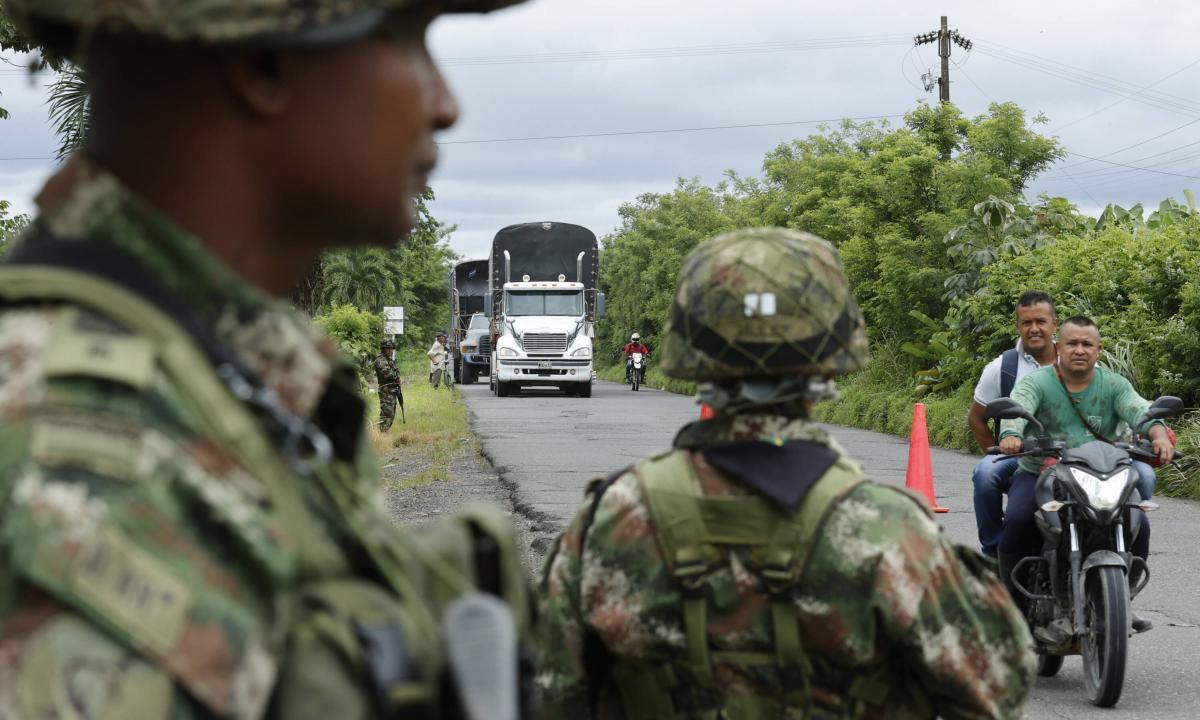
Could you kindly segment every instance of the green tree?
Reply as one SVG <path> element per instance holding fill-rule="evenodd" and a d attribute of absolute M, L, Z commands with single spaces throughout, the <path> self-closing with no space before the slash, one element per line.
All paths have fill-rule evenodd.
<path fill-rule="evenodd" d="M 11 205 L 8 201 L 0 200 L 0 258 L 4 255 L 11 242 L 30 221 L 29 216 L 24 214 L 9 217 Z"/>
<path fill-rule="evenodd" d="M 656 346 L 674 301 L 674 289 L 683 258 L 698 242 L 735 227 L 726 208 L 725 187 L 714 190 L 694 180 L 679 180 L 674 191 L 663 194 L 647 193 L 620 208 L 621 225 L 615 233 L 603 238 L 599 283 L 607 298 L 607 314 L 597 327 L 597 353 L 602 360 L 615 361 L 632 332 L 639 332 L 652 348 Z"/>

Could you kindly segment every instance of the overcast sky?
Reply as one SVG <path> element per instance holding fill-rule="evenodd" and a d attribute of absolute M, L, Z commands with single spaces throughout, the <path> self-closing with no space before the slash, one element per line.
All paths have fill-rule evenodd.
<path fill-rule="evenodd" d="M 485 257 L 493 233 L 507 224 L 539 220 L 574 221 L 604 236 L 618 226 L 618 207 L 643 193 L 669 191 L 681 176 L 715 184 L 729 168 L 746 175 L 759 175 L 763 156 L 778 144 L 816 131 L 814 120 L 902 115 L 922 99 L 937 101 L 921 88 L 921 73 L 939 70 L 935 45 L 913 48 L 912 35 L 936 29 L 941 13 L 975 46 L 970 52 L 954 47 L 951 97 L 969 116 L 983 113 L 990 101 L 1015 101 L 1032 115 L 1043 112 L 1051 121 L 1043 127 L 1075 154 L 1035 181 L 1028 194 L 1062 194 L 1093 215 L 1108 202 L 1154 204 L 1200 185 L 1200 4 L 1192 2 L 904 2 L 811 3 L 794 0 L 535 0 L 489 16 L 452 16 L 435 22 L 430 42 L 463 106 L 461 121 L 442 137 L 441 163 L 433 178 L 435 217 L 459 227 L 450 244 L 464 257 Z M 33 210 L 32 196 L 53 167 L 55 140 L 46 123 L 44 84 L 52 78 L 0 65 L 0 102 L 13 116 L 0 124 L 0 195 L 22 213 Z M 768 124 L 770 126 L 636 134 L 616 133 Z M 511 139 L 568 135 L 585 137 L 515 141 Z"/>

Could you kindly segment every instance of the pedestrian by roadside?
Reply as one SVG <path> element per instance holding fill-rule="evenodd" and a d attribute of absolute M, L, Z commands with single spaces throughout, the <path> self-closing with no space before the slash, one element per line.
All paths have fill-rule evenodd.
<path fill-rule="evenodd" d="M 449 386 L 448 367 L 449 352 L 446 344 L 447 336 L 446 332 L 438 332 L 433 344 L 427 352 L 430 362 L 430 382 L 435 389 L 439 388 L 444 383 Z"/>

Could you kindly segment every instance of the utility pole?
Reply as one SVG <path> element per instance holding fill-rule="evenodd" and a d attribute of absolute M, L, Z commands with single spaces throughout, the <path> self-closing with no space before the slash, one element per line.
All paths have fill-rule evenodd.
<path fill-rule="evenodd" d="M 973 43 L 959 34 L 957 30 L 949 30 L 947 16 L 941 16 L 939 30 L 920 34 L 914 37 L 914 45 L 920 45 L 938 42 L 938 52 L 941 62 L 941 73 L 937 80 L 937 85 L 939 89 L 939 98 L 942 103 L 950 103 L 950 90 L 949 63 L 952 43 L 956 44 L 968 51 L 972 48 Z M 926 90 L 932 90 L 932 84 L 926 81 Z"/>

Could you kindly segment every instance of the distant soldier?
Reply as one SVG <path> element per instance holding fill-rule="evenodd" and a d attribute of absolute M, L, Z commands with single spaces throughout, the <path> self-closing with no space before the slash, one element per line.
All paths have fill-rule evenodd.
<path fill-rule="evenodd" d="M 922 500 L 898 488 L 867 482 L 859 466 L 810 417 L 812 402 L 835 396 L 831 377 L 861 368 L 868 358 L 864 326 L 833 247 L 813 236 L 775 228 L 725 234 L 696 248 L 685 260 L 661 355 L 664 375 L 699 382 L 699 398 L 716 410 L 715 418 L 684 426 L 670 449 L 591 485 L 588 500 L 549 555 L 541 588 L 543 651 L 538 676 L 545 718 L 846 718 L 1019 717 L 1034 671 L 1030 636 L 1004 587 L 975 554 L 947 542 Z"/>
<path fill-rule="evenodd" d="M 427 26 L 440 12 L 487 11 L 509 0 L 66 0 L 5 0 L 3 11 L 40 45 L 86 69 L 90 96 L 87 147 L 56 170 L 37 198 L 39 213 L 0 265 L 0 718 L 278 719 L 462 718 L 482 679 L 501 690 L 484 699 L 511 711 L 514 662 L 513 619 L 523 633 L 519 580 L 476 569 L 474 536 L 484 535 L 479 556 L 517 564 L 502 513 L 488 512 L 419 536 L 396 524 L 377 501 L 379 479 L 355 371 L 333 341 L 285 301 L 323 251 L 346 246 L 391 247 L 414 227 L 415 201 L 436 161 L 435 133 L 455 123 L 458 108 L 425 44 Z M 485 587 L 508 602 L 473 591 Z"/>
<path fill-rule="evenodd" d="M 373 364 L 378 386 L 378 395 L 380 403 L 378 426 L 381 432 L 388 432 L 393 423 L 397 402 L 403 407 L 401 380 L 394 360 L 395 352 L 395 343 L 391 338 L 386 338 L 380 342 L 380 353 L 374 360 Z"/>

